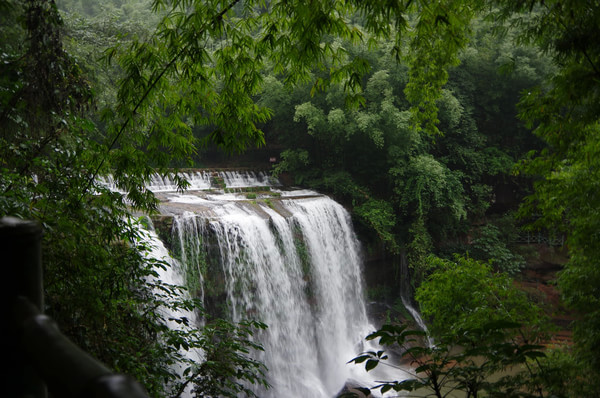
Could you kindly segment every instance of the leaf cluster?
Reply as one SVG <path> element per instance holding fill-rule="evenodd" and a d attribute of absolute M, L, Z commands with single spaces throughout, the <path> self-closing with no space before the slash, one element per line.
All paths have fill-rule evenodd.
<path fill-rule="evenodd" d="M 451 341 L 438 342 L 433 346 L 424 346 L 421 339 L 417 339 L 426 333 L 407 329 L 406 325 L 385 325 L 377 331 L 367 336 L 367 340 L 378 340 L 379 344 L 385 347 L 398 347 L 402 350 L 401 358 L 410 360 L 412 369 L 408 372 L 409 376 L 400 380 L 392 381 L 381 381 L 374 387 L 360 389 L 366 394 L 378 389 L 380 393 L 425 390 L 431 395 L 439 398 L 453 396 L 460 391 L 467 397 L 476 397 L 483 393 L 487 396 L 520 397 L 544 397 L 540 385 L 530 384 L 544 369 L 532 363 L 545 356 L 543 346 L 509 338 L 521 325 L 512 321 L 500 320 L 484 324 L 481 328 L 465 329 Z M 387 363 L 388 357 L 384 351 L 363 353 L 349 362 L 357 364 L 364 363 L 367 371 L 373 370 L 379 365 L 396 366 Z"/>
<path fill-rule="evenodd" d="M 530 339 L 534 336 L 541 336 L 539 327 L 544 324 L 544 319 L 539 308 L 529 302 L 525 295 L 514 286 L 510 277 L 506 274 L 493 272 L 490 265 L 470 258 L 457 256 L 454 261 L 431 257 L 427 260 L 432 271 L 417 289 L 415 296 L 420 305 L 423 316 L 430 321 L 429 327 L 435 339 L 443 339 L 447 336 L 457 337 L 464 330 L 476 329 L 491 321 L 508 320 L 517 323 L 526 324 L 532 326 Z"/>

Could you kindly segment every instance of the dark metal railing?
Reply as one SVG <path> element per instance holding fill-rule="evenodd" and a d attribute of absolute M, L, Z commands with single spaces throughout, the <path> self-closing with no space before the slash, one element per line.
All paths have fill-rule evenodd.
<path fill-rule="evenodd" d="M 557 235 L 557 236 L 548 234 L 550 233 L 539 231 L 522 231 L 515 240 L 514 243 L 529 244 L 542 244 L 550 246 L 559 247 L 564 246 L 566 238 L 564 234 Z"/>
<path fill-rule="evenodd" d="M 4 369 L 1 373 L 4 379 L 1 387 L 2 395 L 8 397 L 47 398 L 48 392 L 55 397 L 80 398 L 94 397 L 101 398 L 148 398 L 147 394 L 138 382 L 127 376 L 113 373 L 104 365 L 77 346 L 60 332 L 55 322 L 44 314 L 43 283 L 41 260 L 41 245 L 42 229 L 38 223 L 11 217 L 0 218 L 0 241 L 3 277 L 2 296 L 2 305 L 7 310 L 1 330 L 1 339 Z"/>

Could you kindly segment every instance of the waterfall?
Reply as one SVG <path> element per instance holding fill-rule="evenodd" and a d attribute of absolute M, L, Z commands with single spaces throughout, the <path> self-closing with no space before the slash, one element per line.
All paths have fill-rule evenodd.
<path fill-rule="evenodd" d="M 212 185 L 210 172 L 199 170 L 197 171 L 188 171 L 179 173 L 181 177 L 186 179 L 189 183 L 188 190 L 204 190 L 211 189 Z M 151 176 L 146 188 L 156 193 L 159 192 L 168 192 L 177 190 L 177 184 L 172 175 L 161 176 L 161 175 L 156 174 Z M 113 176 L 102 176 L 97 178 L 98 183 L 114 191 L 124 192 L 118 188 Z"/>
<path fill-rule="evenodd" d="M 285 202 L 285 206 L 292 216 L 285 218 L 267 206 L 261 206 L 267 217 L 233 203 L 214 209 L 217 217 L 209 221 L 210 229 L 215 235 L 220 252 L 220 259 L 226 283 L 227 303 L 234 322 L 246 318 L 255 318 L 270 326 L 259 338 L 266 350 L 260 359 L 269 367 L 269 380 L 273 387 L 269 392 L 260 391 L 260 397 L 298 396 L 327 397 L 334 395 L 351 376 L 345 363 L 357 353 L 356 347 L 369 331 L 363 297 L 358 245 L 351 228 L 349 216 L 341 206 L 327 197 Z"/>
<path fill-rule="evenodd" d="M 426 339 L 428 347 L 433 347 L 434 343 L 433 338 L 429 335 L 427 327 L 419 312 L 412 303 L 412 288 L 410 284 L 410 278 L 407 258 L 404 252 L 401 255 L 400 268 L 401 290 L 400 288 L 401 296 L 401 300 L 403 305 L 413 318 L 415 322 L 421 330 L 427 333 Z"/>
<path fill-rule="evenodd" d="M 360 366 L 346 363 L 367 349 L 364 337 L 375 329 L 368 321 L 364 300 L 360 246 L 353 231 L 349 214 L 340 204 L 313 191 L 275 192 L 276 196 L 258 194 L 256 200 L 247 200 L 243 194 L 220 194 L 199 191 L 167 194 L 161 205 L 161 211 L 173 218 L 171 236 L 171 251 L 188 272 L 183 281 L 199 297 L 204 298 L 206 307 L 216 308 L 235 322 L 245 319 L 255 319 L 269 326 L 254 337 L 264 347 L 264 351 L 252 353 L 268 367 L 267 378 L 272 387 L 267 390 L 257 390 L 256 394 L 262 398 L 297 397 L 333 398 L 350 379 L 366 386 L 375 384 L 374 379 Z M 248 177 L 230 176 L 228 181 L 240 181 Z M 263 183 L 263 179 L 249 186 L 257 186 Z"/>
<path fill-rule="evenodd" d="M 143 228 L 138 222 L 138 226 L 143 243 L 148 249 L 145 255 L 149 258 L 163 262 L 168 263 L 170 267 L 155 267 L 156 276 L 148 276 L 148 283 L 172 286 L 182 286 L 186 284 L 188 272 L 186 263 L 174 259 L 169 251 L 157 235 L 150 219 L 146 220 L 149 225 Z M 159 309 L 166 324 L 170 329 L 187 330 L 202 325 L 202 321 L 195 312 L 182 308 L 176 308 L 165 306 Z M 183 347 L 178 351 L 181 356 L 197 363 L 201 363 L 204 359 L 204 353 L 199 349 L 184 349 Z M 181 375 L 186 367 L 183 363 L 173 363 L 173 370 Z M 183 392 L 185 396 L 192 396 L 192 387 L 191 383 Z M 185 318 L 189 320 L 189 326 L 180 324 L 175 320 Z M 155 294 L 164 296 L 164 289 L 155 286 Z M 161 299 L 168 299 L 164 297 Z"/>
<path fill-rule="evenodd" d="M 192 190 L 202 190 L 211 188 L 211 181 L 209 172 L 204 171 L 196 171 L 192 172 L 181 172 L 180 175 L 186 179 L 190 184 L 187 189 Z M 176 190 L 177 186 L 175 181 L 171 177 L 167 176 L 162 177 L 158 175 L 154 175 L 151 180 L 147 188 L 153 192 L 170 191 Z"/>
<path fill-rule="evenodd" d="M 277 180 L 265 172 L 258 172 L 248 171 L 244 172 L 226 171 L 211 172 L 207 170 L 193 170 L 189 171 L 180 171 L 179 176 L 187 180 L 189 184 L 186 190 L 207 190 L 221 187 L 212 183 L 212 176 L 222 180 L 227 188 L 262 187 L 277 185 L 279 184 Z M 151 176 L 147 184 L 146 188 L 156 193 L 161 192 L 171 192 L 177 190 L 177 184 L 173 175 L 162 175 L 156 174 Z M 120 191 L 111 175 L 110 176 L 98 177 L 98 182 L 106 187 L 115 191 Z"/>
<path fill-rule="evenodd" d="M 185 273 L 181 278 L 180 282 L 186 286 L 191 295 L 204 301 L 204 284 L 203 271 L 200 267 L 204 262 L 204 253 L 202 245 L 202 237 L 204 230 L 204 223 L 200 222 L 194 213 L 185 211 L 182 215 L 174 218 L 173 235 L 172 240 L 178 244 L 172 248 L 174 254 L 178 259 L 178 264 L 185 264 Z"/>
<path fill-rule="evenodd" d="M 243 172 L 223 171 L 225 172 L 219 172 L 220 177 L 224 180 L 226 187 L 231 188 L 251 187 L 264 186 L 271 186 L 271 179 L 267 173 L 263 172 L 255 172 L 251 171 Z"/>

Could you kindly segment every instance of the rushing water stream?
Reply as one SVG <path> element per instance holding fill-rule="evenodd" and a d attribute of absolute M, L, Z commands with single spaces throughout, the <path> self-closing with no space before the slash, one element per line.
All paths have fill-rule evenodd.
<path fill-rule="evenodd" d="M 187 269 L 198 269 L 198 296 L 214 294 L 222 284 L 222 306 L 233 321 L 252 318 L 268 324 L 268 329 L 255 336 L 266 350 L 257 356 L 268 368 L 268 381 L 273 387 L 266 391 L 255 391 L 259 397 L 334 397 L 350 379 L 369 385 L 373 382 L 361 366 L 347 365 L 348 361 L 366 349 L 363 345 L 365 336 L 375 329 L 367 319 L 363 289 L 360 247 L 353 231 L 349 215 L 342 206 L 329 198 L 310 191 L 278 191 L 250 200 L 243 194 L 228 194 L 203 191 L 174 192 L 168 182 L 161 186 L 156 180 L 153 187 L 162 200 L 161 210 L 163 214 L 172 217 L 172 251 L 178 252 L 179 261 L 186 263 Z M 231 173 L 222 177 L 232 187 L 267 185 L 266 177 Z M 201 180 L 210 182 L 205 174 L 195 173 L 198 188 Z"/>

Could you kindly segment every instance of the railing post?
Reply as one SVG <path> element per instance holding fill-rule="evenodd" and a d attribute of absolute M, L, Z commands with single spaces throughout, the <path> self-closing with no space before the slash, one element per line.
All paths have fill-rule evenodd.
<path fill-rule="evenodd" d="M 2 373 L 5 379 L 0 388 L 6 396 L 15 397 L 47 398 L 47 388 L 31 364 L 27 360 L 19 343 L 20 338 L 13 311 L 15 310 L 17 297 L 21 296 L 27 298 L 42 313 L 44 309 L 43 281 L 41 259 L 41 241 L 42 231 L 41 227 L 37 222 L 27 221 L 12 217 L 2 217 L 0 221 L 0 254 L 2 258 L 4 281 L 2 288 L 2 305 L 5 310 L 2 332 L 2 350 L 4 357 L 5 369 Z"/>

